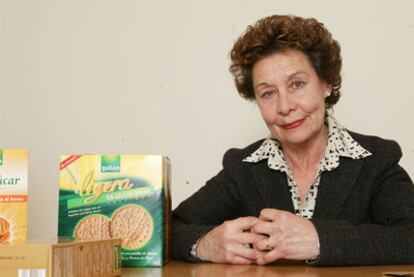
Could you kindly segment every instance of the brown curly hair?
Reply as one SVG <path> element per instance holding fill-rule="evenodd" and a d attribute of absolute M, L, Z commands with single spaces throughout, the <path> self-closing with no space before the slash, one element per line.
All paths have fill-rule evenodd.
<path fill-rule="evenodd" d="M 230 53 L 231 60 L 230 71 L 233 75 L 236 86 L 238 91 L 241 96 L 249 100 L 254 100 L 255 96 L 253 87 L 252 74 L 253 65 L 259 60 L 266 56 L 274 53 L 291 49 L 298 50 L 302 52 L 307 56 L 319 78 L 332 86 L 331 94 L 325 100 L 327 109 L 331 107 L 340 99 L 341 75 L 340 75 L 342 63 L 340 52 L 340 47 L 337 41 L 333 39 L 331 34 L 323 25 L 323 24 L 312 18 L 305 18 L 289 15 L 273 15 L 259 20 L 252 26 L 248 26 L 247 30 L 239 37 Z"/>

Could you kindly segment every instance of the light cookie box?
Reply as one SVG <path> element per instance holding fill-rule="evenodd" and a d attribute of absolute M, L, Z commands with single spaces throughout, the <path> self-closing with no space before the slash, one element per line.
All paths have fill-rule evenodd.
<path fill-rule="evenodd" d="M 35 276 L 38 277 L 61 277 L 65 276 L 78 277 L 96 276 L 105 277 L 121 276 L 121 239 L 95 240 L 86 241 L 73 239 L 53 239 L 55 240 L 35 241 L 30 241 L 26 243 L 19 243 L 0 246 L 0 276 L 5 277 Z"/>
<path fill-rule="evenodd" d="M 170 185 L 171 172 L 169 159 L 162 155 L 140 155 L 136 154 L 106 155 L 88 154 L 90 155 L 62 155 L 60 161 L 59 219 L 58 224 L 58 236 L 82 238 L 122 238 L 122 263 L 123 267 L 138 266 L 161 266 L 169 261 L 170 243 L 170 226 L 171 210 Z"/>
<path fill-rule="evenodd" d="M 28 151 L 23 149 L 0 149 L 0 244 L 15 243 L 26 241 L 27 227 L 27 204 L 28 198 L 27 194 L 28 184 Z"/>

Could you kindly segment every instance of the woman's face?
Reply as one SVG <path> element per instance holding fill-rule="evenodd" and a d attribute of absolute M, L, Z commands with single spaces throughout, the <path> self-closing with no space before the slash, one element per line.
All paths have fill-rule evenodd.
<path fill-rule="evenodd" d="M 267 56 L 256 62 L 253 67 L 253 83 L 256 100 L 259 106 L 262 116 L 270 131 L 273 137 L 277 139 L 283 146 L 296 146 L 305 145 L 319 139 L 324 139 L 325 97 L 331 92 L 331 86 L 325 82 L 321 81 L 312 66 L 306 55 L 300 51 L 294 50 L 288 50 L 283 52 L 278 53 Z"/>

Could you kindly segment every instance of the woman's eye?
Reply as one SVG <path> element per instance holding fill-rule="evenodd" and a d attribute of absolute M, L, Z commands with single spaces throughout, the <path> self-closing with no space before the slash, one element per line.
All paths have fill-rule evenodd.
<path fill-rule="evenodd" d="M 291 85 L 291 86 L 293 89 L 297 89 L 303 87 L 305 84 L 305 82 L 298 80 L 296 81 L 294 81 Z"/>
<path fill-rule="evenodd" d="M 265 91 L 262 95 L 263 98 L 269 98 L 273 96 L 274 95 L 274 91 Z"/>

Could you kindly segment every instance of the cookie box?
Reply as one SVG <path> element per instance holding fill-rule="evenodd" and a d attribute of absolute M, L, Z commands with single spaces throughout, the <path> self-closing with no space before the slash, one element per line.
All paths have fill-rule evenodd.
<path fill-rule="evenodd" d="M 60 170 L 58 235 L 88 239 L 95 239 L 120 238 L 122 242 L 122 266 L 161 266 L 167 262 L 169 258 L 171 201 L 169 192 L 170 174 L 170 162 L 165 156 L 156 155 L 121 154 L 123 155 L 61 155 Z"/>
<path fill-rule="evenodd" d="M 120 239 L 97 240 L 87 240 L 66 239 L 65 238 L 52 240 L 42 241 L 30 241 L 26 243 L 19 243 L 0 246 L 0 271 L 2 277 L 32 276 L 47 277 L 69 276 L 76 277 L 98 276 L 105 277 L 121 276 L 121 243 Z"/>
<path fill-rule="evenodd" d="M 28 151 L 23 149 L 0 149 L 0 244 L 24 242 L 26 240 L 27 226 L 27 206 L 28 198 L 27 194 L 28 184 Z"/>

